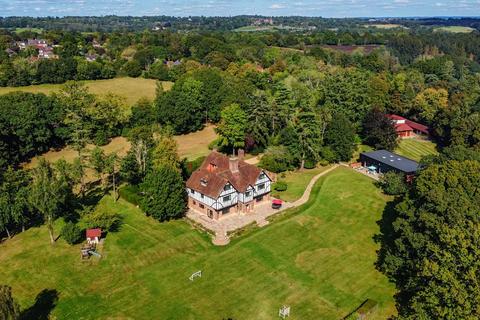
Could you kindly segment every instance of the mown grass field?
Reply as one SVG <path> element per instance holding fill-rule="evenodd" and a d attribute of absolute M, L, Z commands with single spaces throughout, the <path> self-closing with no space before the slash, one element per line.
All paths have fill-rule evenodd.
<path fill-rule="evenodd" d="M 346 168 L 339 168 L 318 180 L 309 203 L 286 214 L 262 229 L 256 229 L 234 240 L 227 247 L 214 247 L 206 235 L 194 229 L 184 221 L 159 223 L 144 216 L 137 208 L 121 200 L 115 204 L 110 197 L 103 198 L 101 205 L 114 209 L 124 217 L 124 223 L 120 230 L 107 236 L 103 252 L 104 258 L 98 262 L 80 262 L 79 245 L 70 247 L 60 238 L 53 247 L 49 243 L 46 227 L 33 228 L 0 245 L 0 278 L 4 284 L 10 284 L 23 309 L 31 306 L 39 292 L 45 289 L 57 290 L 59 298 L 52 315 L 59 319 L 181 319 L 277 319 L 279 307 L 284 304 L 291 305 L 291 319 L 342 319 L 368 298 L 378 301 L 380 305 L 368 319 L 385 319 L 394 312 L 393 287 L 374 267 L 378 247 L 372 238 L 379 230 L 377 223 L 387 200 L 373 184 L 372 180 Z M 196 270 L 203 270 L 203 277 L 191 282 L 188 278 Z"/>
<path fill-rule="evenodd" d="M 404 156 L 419 162 L 423 156 L 439 154 L 436 149 L 436 145 L 433 142 L 425 140 L 413 139 L 404 139 L 400 141 L 399 145 L 395 151 L 397 153 Z"/>
<path fill-rule="evenodd" d="M 458 26 L 447 26 L 445 27 L 440 27 L 433 30 L 438 31 L 455 33 L 470 33 L 474 31 L 475 29 L 470 27 Z"/>
<path fill-rule="evenodd" d="M 173 136 L 178 145 L 178 151 L 180 158 L 187 158 L 188 160 L 192 160 L 202 156 L 208 155 L 211 151 L 208 147 L 209 144 L 215 140 L 218 136 L 215 131 L 215 127 L 212 125 L 208 125 L 202 130 L 195 132 L 183 135 Z"/>
<path fill-rule="evenodd" d="M 140 98 L 146 98 L 152 101 L 155 97 L 156 91 L 156 80 L 140 78 L 135 78 L 124 77 L 120 78 L 117 78 L 105 80 L 84 81 L 88 87 L 91 93 L 102 96 L 108 93 L 112 93 L 122 97 L 125 99 L 125 103 L 130 106 L 137 102 Z M 27 92 L 48 94 L 60 91 L 62 84 L 42 84 L 40 85 L 36 85 L 21 87 L 0 87 L 0 94 L 4 94 L 15 91 L 23 91 Z M 165 90 L 169 90 L 174 85 L 170 82 L 162 82 Z"/>
<path fill-rule="evenodd" d="M 43 28 L 16 28 L 15 31 L 15 33 L 19 33 L 28 31 L 29 32 L 39 33 L 39 34 L 43 32 Z"/>
<path fill-rule="evenodd" d="M 210 151 L 207 146 L 218 137 L 214 130 L 214 126 L 206 126 L 204 129 L 196 132 L 184 135 L 174 136 L 174 140 L 177 142 L 178 148 L 178 153 L 180 158 L 186 158 L 190 160 L 196 159 L 198 157 L 207 155 Z M 60 150 L 51 150 L 40 156 L 33 158 L 30 162 L 25 164 L 25 168 L 32 168 L 36 166 L 41 157 L 52 163 L 57 161 L 63 159 L 70 163 L 71 163 L 78 157 L 78 153 L 74 149 L 68 146 Z M 101 147 L 106 154 L 116 153 L 120 157 L 125 156 L 130 149 L 131 146 L 129 141 L 124 137 L 117 137 L 112 139 L 110 143 Z M 94 171 L 90 169 L 86 169 L 86 181 L 93 181 L 97 179 Z M 86 150 L 93 150 L 94 145 L 87 145 Z"/>
<path fill-rule="evenodd" d="M 293 202 L 299 199 L 303 194 L 307 186 L 312 178 L 317 175 L 325 171 L 331 167 L 325 166 L 323 167 L 319 167 L 312 169 L 308 169 L 286 172 L 283 178 L 283 174 L 279 174 L 279 180 L 287 183 L 288 187 L 286 191 L 274 191 L 272 195 L 281 199 L 289 202 Z"/>
<path fill-rule="evenodd" d="M 400 24 L 369 24 L 364 26 L 367 27 L 371 27 L 381 29 L 389 29 L 402 28 L 407 29 L 406 27 Z"/>

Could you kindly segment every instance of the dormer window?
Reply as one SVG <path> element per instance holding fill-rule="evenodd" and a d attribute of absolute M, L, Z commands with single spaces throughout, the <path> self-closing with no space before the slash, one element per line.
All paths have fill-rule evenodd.
<path fill-rule="evenodd" d="M 200 181 L 200 184 L 203 186 L 207 186 L 207 180 L 204 178 L 203 177 Z"/>

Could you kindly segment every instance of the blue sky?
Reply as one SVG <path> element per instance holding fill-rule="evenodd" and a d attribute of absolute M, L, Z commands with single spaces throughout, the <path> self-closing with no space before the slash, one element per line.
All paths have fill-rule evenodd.
<path fill-rule="evenodd" d="M 397 16 L 471 16 L 480 15 L 480 0 L 324 0 L 295 0 L 291 1 L 275 0 L 185 0 L 33 0 L 0 0 L 0 16 L 9 16 L 13 15 L 26 16 L 106 15 L 162 15 L 185 16 L 196 15 L 219 16 L 226 16 L 248 14 L 256 14 L 273 16 L 288 15 L 321 16 L 326 17 L 360 17 Z"/>

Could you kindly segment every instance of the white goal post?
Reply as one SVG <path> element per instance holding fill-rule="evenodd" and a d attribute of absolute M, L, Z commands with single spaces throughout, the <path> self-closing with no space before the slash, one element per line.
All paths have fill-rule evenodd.
<path fill-rule="evenodd" d="M 192 273 L 190 277 L 189 278 L 190 281 L 192 281 L 196 278 L 199 277 L 197 278 L 201 278 L 202 276 L 202 272 L 200 269 L 199 271 Z"/>
<path fill-rule="evenodd" d="M 290 313 L 290 306 L 287 306 L 286 305 L 282 306 L 279 310 L 279 317 L 281 317 L 282 319 L 286 319 L 284 318 L 289 317 Z"/>

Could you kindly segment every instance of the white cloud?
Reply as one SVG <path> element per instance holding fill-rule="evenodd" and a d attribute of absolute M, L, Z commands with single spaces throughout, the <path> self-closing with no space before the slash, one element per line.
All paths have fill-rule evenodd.
<path fill-rule="evenodd" d="M 282 9 L 287 7 L 283 4 L 277 3 L 275 4 L 273 4 L 268 8 L 273 9 Z"/>

